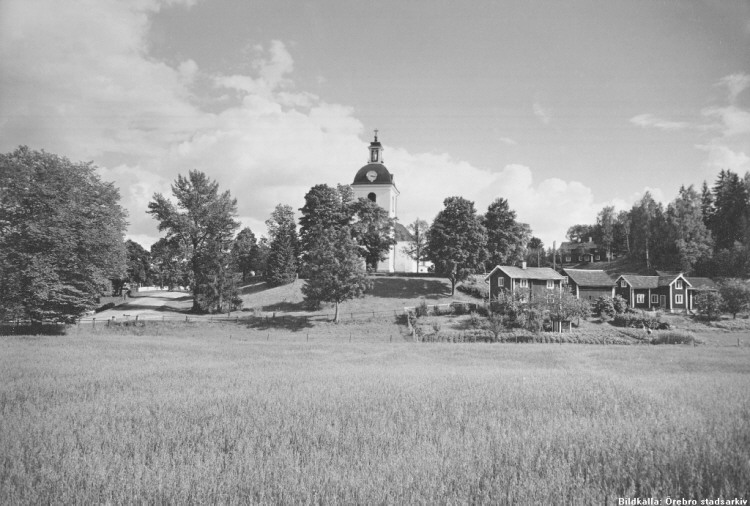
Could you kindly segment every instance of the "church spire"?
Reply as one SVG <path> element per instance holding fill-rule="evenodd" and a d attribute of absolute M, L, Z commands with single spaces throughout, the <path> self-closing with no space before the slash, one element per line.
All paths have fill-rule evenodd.
<path fill-rule="evenodd" d="M 370 150 L 370 155 L 368 163 L 378 163 L 382 164 L 383 162 L 382 154 L 383 148 L 381 144 L 378 140 L 378 129 L 374 129 L 374 141 L 370 143 L 369 152 Z"/>

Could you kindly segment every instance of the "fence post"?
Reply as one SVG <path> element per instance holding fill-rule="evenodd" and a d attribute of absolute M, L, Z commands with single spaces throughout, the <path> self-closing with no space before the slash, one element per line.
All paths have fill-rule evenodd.
<path fill-rule="evenodd" d="M 95 328 L 95 326 L 96 318 L 92 318 L 92 327 Z"/>

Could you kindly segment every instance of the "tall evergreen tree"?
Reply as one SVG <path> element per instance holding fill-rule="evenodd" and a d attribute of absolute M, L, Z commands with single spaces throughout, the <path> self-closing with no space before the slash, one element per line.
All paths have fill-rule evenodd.
<path fill-rule="evenodd" d="M 110 279 L 123 277 L 125 273 L 125 249 L 124 245 L 125 213 L 119 204 L 119 193 L 113 184 L 102 181 L 91 163 L 77 163 L 49 153 L 33 151 L 23 146 L 10 153 L 0 155 L 0 287 L 0 320 L 10 319 L 51 320 L 58 322 L 72 321 L 86 311 L 95 307 L 97 297 L 108 290 Z"/>
<path fill-rule="evenodd" d="M 434 263 L 437 274 L 446 276 L 451 282 L 451 296 L 455 293 L 456 283 L 465 279 L 471 274 L 482 269 L 484 263 L 487 259 L 487 232 L 476 213 L 474 203 L 461 197 L 449 197 L 444 200 L 444 209 L 438 213 L 428 233 L 428 256 Z"/>
<path fill-rule="evenodd" d="M 731 249 L 735 242 L 745 243 L 748 224 L 750 220 L 750 195 L 744 181 L 735 172 L 721 170 L 713 190 L 714 198 L 714 211 L 710 221 L 710 228 L 714 236 L 717 249 Z"/>
<path fill-rule="evenodd" d="M 159 221 L 159 231 L 167 231 L 167 239 L 177 239 L 185 249 L 192 276 L 193 310 L 203 312 L 223 311 L 228 301 L 237 300 L 236 294 L 231 292 L 237 288 L 225 280 L 233 233 L 240 225 L 235 219 L 237 214 L 237 203 L 228 190 L 220 194 L 218 183 L 208 178 L 203 172 L 191 170 L 187 178 L 181 175 L 172 186 L 172 193 L 177 202 L 176 206 L 161 194 L 154 194 L 153 201 L 149 203 L 149 214 Z"/>
<path fill-rule="evenodd" d="M 272 213 L 271 218 L 266 221 L 270 239 L 268 255 L 266 262 L 266 280 L 272 287 L 290 283 L 296 279 L 298 268 L 299 245 L 294 214 L 291 206 L 279 204 Z"/>

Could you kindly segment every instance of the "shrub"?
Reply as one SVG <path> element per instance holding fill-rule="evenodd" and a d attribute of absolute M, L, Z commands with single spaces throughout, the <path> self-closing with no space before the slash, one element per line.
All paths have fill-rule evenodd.
<path fill-rule="evenodd" d="M 612 324 L 621 327 L 629 327 L 633 328 L 640 327 L 645 327 L 651 329 L 657 329 L 663 323 L 660 319 L 660 315 L 658 312 L 653 315 L 648 314 L 644 312 L 637 313 L 626 312 L 628 313 L 618 314 L 612 319 Z"/>
<path fill-rule="evenodd" d="M 693 335 L 685 332 L 671 331 L 655 334 L 650 341 L 653 344 L 695 344 L 697 341 Z"/>
<path fill-rule="evenodd" d="M 612 297 L 601 296 L 594 302 L 593 307 L 593 312 L 596 316 L 603 317 L 607 317 L 612 318 L 616 313 Z"/>
<path fill-rule="evenodd" d="M 721 314 L 721 310 L 724 303 L 721 293 L 710 291 L 705 291 L 697 294 L 694 299 L 694 306 L 698 314 L 708 320 L 713 320 L 718 319 Z"/>
<path fill-rule="evenodd" d="M 415 309 L 416 317 L 419 317 L 428 316 L 429 312 L 429 309 L 425 300 L 423 299 L 422 299 Z"/>
<path fill-rule="evenodd" d="M 470 314 L 470 325 L 471 327 L 476 329 L 480 327 L 481 323 L 480 318 L 477 312 L 473 310 Z"/>
<path fill-rule="evenodd" d="M 617 295 L 612 298 L 613 306 L 616 314 L 620 314 L 625 313 L 628 309 L 628 303 L 621 295 Z"/>

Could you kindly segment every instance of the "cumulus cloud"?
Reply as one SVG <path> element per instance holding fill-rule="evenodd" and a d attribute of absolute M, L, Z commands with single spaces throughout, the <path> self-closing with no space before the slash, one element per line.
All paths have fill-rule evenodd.
<path fill-rule="evenodd" d="M 726 87 L 730 103 L 734 103 L 739 95 L 750 86 L 750 75 L 742 73 L 736 73 L 723 77 L 717 84 L 717 86 Z"/>
<path fill-rule="evenodd" d="M 249 73 L 206 75 L 192 58 L 170 65 L 149 55 L 149 15 L 176 1 L 141 0 L 134 2 L 99 0 L 57 7 L 55 1 L 5 0 L 0 17 L 0 71 L 4 77 L 0 97 L 0 146 L 5 152 L 23 144 L 68 156 L 75 160 L 95 160 L 104 178 L 117 184 L 130 217 L 129 236 L 147 245 L 158 237 L 155 223 L 145 212 L 154 192 L 169 194 L 173 179 L 191 169 L 203 170 L 238 199 L 240 219 L 259 234 L 265 233 L 263 223 L 278 202 L 301 208 L 305 192 L 316 183 L 349 183 L 368 156 L 363 126 L 350 106 L 325 102 L 316 95 L 294 87 L 294 59 L 282 40 L 251 48 Z M 402 224 L 418 217 L 432 221 L 447 196 L 460 195 L 475 201 L 480 213 L 497 197 L 507 198 L 518 214 L 547 243 L 561 239 L 569 224 L 594 220 L 599 207 L 587 185 L 555 178 L 535 182 L 530 168 L 519 163 L 489 171 L 445 154 L 413 153 L 394 145 L 383 135 L 386 164 L 394 173 L 401 193 L 399 212 Z M 232 101 L 219 102 L 213 97 L 197 96 L 198 80 L 213 84 L 215 93 L 232 95 Z M 532 110 L 545 125 L 550 122 L 549 112 L 536 101 Z M 500 141 L 513 146 L 514 140 L 502 137 Z M 213 100 L 209 109 L 203 103 Z"/>

